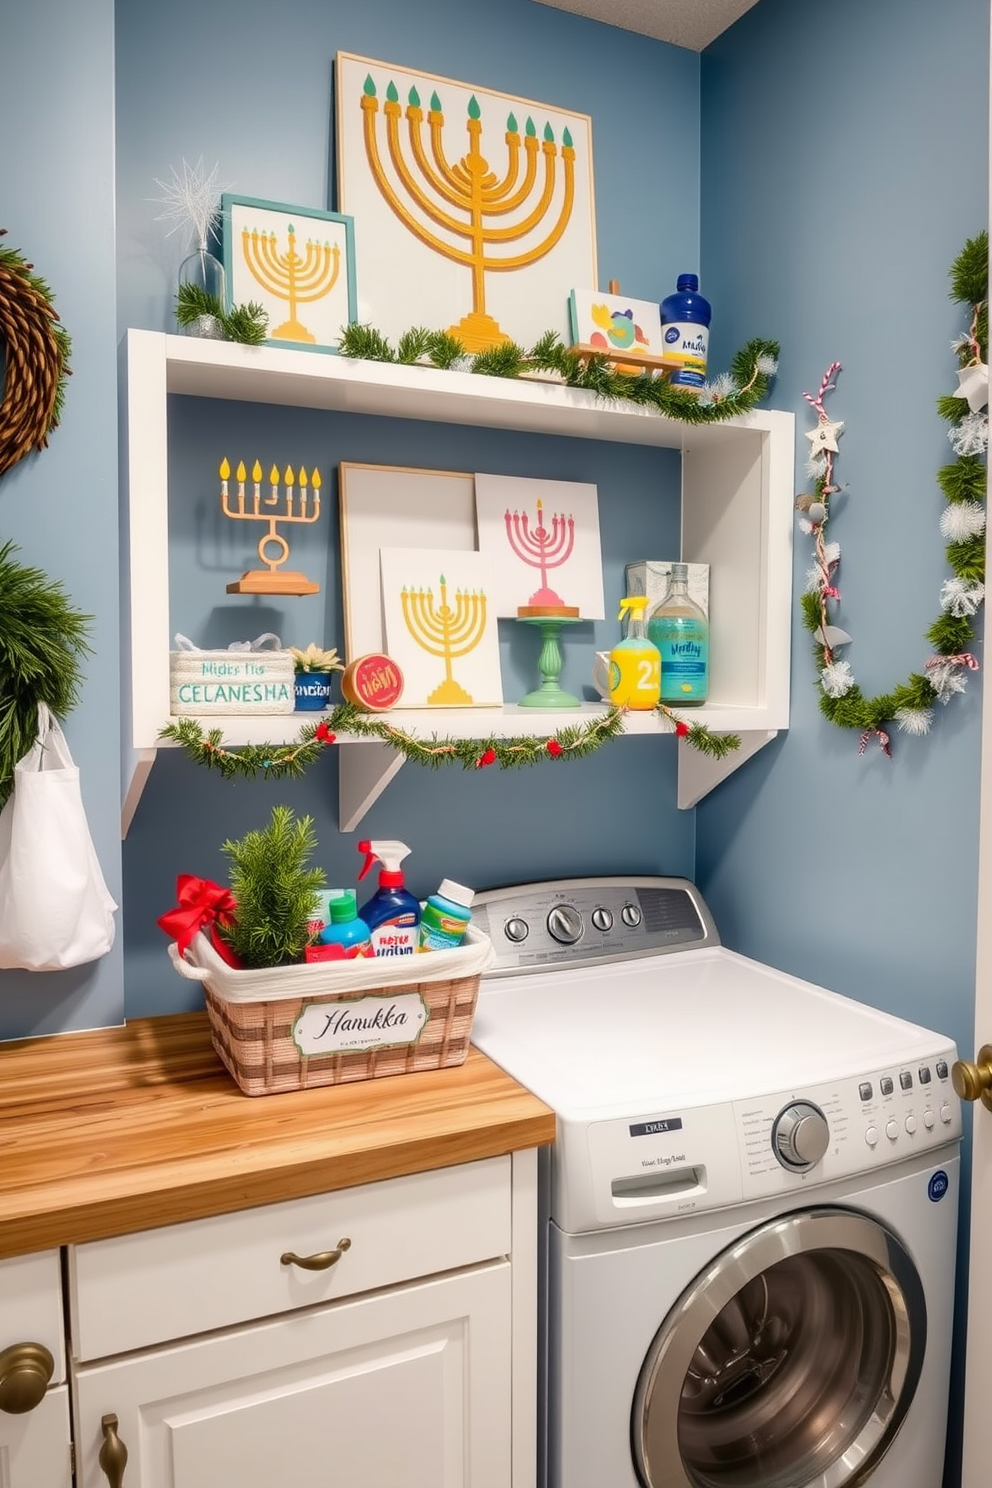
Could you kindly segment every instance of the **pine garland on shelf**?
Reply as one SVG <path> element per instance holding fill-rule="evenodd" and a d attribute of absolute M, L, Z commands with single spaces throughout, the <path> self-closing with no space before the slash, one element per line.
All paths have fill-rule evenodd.
<path fill-rule="evenodd" d="M 184 283 L 179 286 L 176 296 L 176 320 L 180 327 L 187 328 L 205 320 L 215 321 L 222 332 L 221 339 L 248 345 L 262 345 L 266 340 L 268 328 L 268 314 L 260 304 L 252 302 L 242 305 L 234 305 L 229 311 L 225 311 L 219 299 L 193 283 Z"/>
<path fill-rule="evenodd" d="M 936 478 L 947 503 L 939 522 L 947 560 L 955 575 L 941 586 L 941 613 L 925 634 L 934 652 L 919 671 L 886 693 L 866 698 L 855 680 L 849 662 L 837 658 L 837 650 L 851 641 L 850 635 L 832 623 L 829 606 L 839 603 L 840 544 L 825 541 L 831 497 L 841 489 L 833 482 L 838 443 L 844 424 L 829 420 L 823 402 L 841 365 L 835 362 L 827 369 L 816 397 L 803 394 L 818 415 L 817 427 L 807 434 L 812 446 L 808 470 L 815 480 L 814 493 L 797 497 L 801 528 L 814 536 L 814 561 L 801 602 L 803 623 L 813 636 L 822 714 L 833 724 L 860 732 L 859 752 L 863 754 L 873 737 L 887 756 L 891 756 L 889 725 L 893 722 L 905 733 L 918 737 L 930 733 L 936 703 L 945 704 L 965 690 L 968 672 L 980 667 L 970 648 L 974 641 L 973 621 L 985 598 L 986 457 L 988 444 L 988 234 L 983 231 L 965 244 L 950 270 L 950 299 L 970 306 L 968 330 L 953 344 L 959 360 L 958 392 L 937 398 L 937 413 L 951 425 L 947 435 L 957 459 L 940 469 Z"/>
<path fill-rule="evenodd" d="M 414 327 L 400 336 L 396 350 L 375 327 L 355 323 L 345 328 L 339 343 L 340 354 L 351 358 L 408 364 L 427 364 L 443 370 L 462 370 L 483 375 L 517 378 L 533 373 L 550 373 L 570 387 L 585 390 L 606 402 L 624 402 L 649 407 L 666 416 L 690 424 L 716 423 L 750 411 L 767 393 L 770 380 L 776 371 L 779 346 L 776 341 L 753 339 L 734 356 L 729 372 L 718 375 L 698 391 L 672 385 L 667 379 L 646 373 L 634 376 L 617 371 L 605 355 L 582 355 L 565 347 L 556 332 L 547 331 L 529 352 L 511 342 L 468 357 L 459 341 L 449 333 Z"/>
<path fill-rule="evenodd" d="M 377 740 L 394 748 L 411 761 L 434 769 L 456 763 L 467 769 L 483 769 L 495 764 L 504 770 L 546 762 L 586 757 L 623 732 L 625 710 L 611 707 L 584 725 L 567 725 L 551 736 L 520 736 L 508 738 L 456 739 L 433 736 L 425 740 L 353 705 L 342 702 L 321 722 L 303 725 L 296 743 L 247 745 L 239 748 L 226 747 L 221 729 L 210 729 L 206 734 L 194 718 L 182 718 L 165 725 L 158 736 L 179 745 L 194 762 L 219 771 L 226 778 L 236 777 L 277 779 L 302 777 L 328 745 L 338 742 L 338 734 Z M 669 721 L 677 738 L 713 758 L 723 758 L 741 746 L 739 735 L 711 733 L 706 725 L 687 723 L 662 704 L 655 710 Z"/>

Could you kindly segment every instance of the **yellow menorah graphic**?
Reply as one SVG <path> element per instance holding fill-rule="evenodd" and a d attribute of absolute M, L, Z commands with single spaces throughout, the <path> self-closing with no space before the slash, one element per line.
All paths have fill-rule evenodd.
<path fill-rule="evenodd" d="M 289 556 L 289 543 L 278 530 L 279 524 L 311 524 L 319 520 L 321 476 L 315 467 L 309 478 L 303 466 L 297 476 L 289 465 L 283 475 L 284 495 L 280 495 L 280 477 L 277 465 L 271 465 L 268 492 L 263 495 L 261 463 L 256 459 L 252 469 L 252 490 L 250 496 L 246 489 L 247 471 L 243 461 L 239 461 L 235 474 L 236 493 L 229 490 L 231 468 L 226 456 L 218 467 L 221 483 L 221 508 L 224 515 L 232 520 L 265 522 L 269 528 L 258 541 L 257 552 L 264 569 L 247 571 L 239 580 L 226 585 L 227 593 L 240 593 L 301 595 L 319 592 L 320 587 L 300 572 L 281 569 Z"/>
<path fill-rule="evenodd" d="M 481 109 L 473 94 L 467 108 L 468 151 L 454 165 L 448 163 L 443 143 L 444 115 L 438 94 L 434 91 L 426 117 L 430 152 L 424 138 L 424 114 L 416 88 L 411 87 L 405 112 L 410 163 L 405 159 L 401 134 L 402 109 L 394 82 L 389 83 L 383 109 L 388 156 L 406 199 L 402 200 L 385 172 L 379 149 L 376 120 L 380 106 L 371 74 L 367 76 L 361 101 L 366 153 L 377 187 L 396 216 L 421 242 L 451 261 L 471 270 L 473 310 L 449 330 L 473 353 L 511 340 L 485 309 L 485 272 L 508 272 L 527 268 L 548 254 L 560 240 L 571 218 L 574 200 L 574 147 L 568 127 L 563 130 L 561 150 L 563 185 L 556 219 L 538 241 L 516 253 L 500 251 L 542 230 L 556 196 L 559 150 L 549 123 L 540 142 L 533 120 L 527 117 L 523 139 L 512 111 L 508 117 L 505 137 L 508 159 L 505 175 L 500 181 L 481 152 Z M 463 248 L 436 235 L 422 219 L 428 219 L 466 243 Z M 526 215 L 501 227 L 497 220 L 522 209 Z"/>
<path fill-rule="evenodd" d="M 287 228 L 288 248 L 286 252 L 278 252 L 276 233 L 244 228 L 242 232 L 242 252 L 249 271 L 262 289 L 278 298 L 289 301 L 289 318 L 269 332 L 270 338 L 315 343 L 317 338 L 298 319 L 298 306 L 320 300 L 329 293 L 337 281 L 340 271 L 340 250 L 338 246 L 307 241 L 304 256 L 297 252 L 295 227 L 290 223 Z"/>
<path fill-rule="evenodd" d="M 429 705 L 468 706 L 473 704 L 473 698 L 452 676 L 452 662 L 472 652 L 482 639 L 486 624 L 486 598 L 483 592 L 456 591 L 454 606 L 449 604 L 446 579 L 443 574 L 439 577 L 440 602 L 436 607 L 432 590 L 402 588 L 401 597 L 403 617 L 407 629 L 417 645 L 427 653 L 444 661 L 445 678 L 428 697 Z"/>

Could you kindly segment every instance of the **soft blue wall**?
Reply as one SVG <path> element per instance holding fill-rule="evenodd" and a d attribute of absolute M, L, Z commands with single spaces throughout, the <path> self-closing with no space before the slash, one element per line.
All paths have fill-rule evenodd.
<path fill-rule="evenodd" d="M 94 617 L 91 633 L 95 654 L 84 662 L 85 682 L 80 705 L 65 726 L 81 774 L 83 796 L 97 850 L 112 893 L 120 900 L 118 673 L 119 669 L 117 487 L 117 338 L 115 328 L 113 40 L 113 0 L 88 0 L 84 7 L 60 0 L 33 0 L 29 6 L 5 6 L 0 24 L 0 93 L 4 117 L 0 150 L 0 226 L 9 230 L 3 244 L 18 251 L 48 283 L 73 345 L 64 416 L 46 451 L 26 457 L 0 480 L 0 542 L 11 538 L 19 548 L 15 560 L 38 567 L 64 584 L 76 608 Z M 0 971 L 0 1037 L 118 1023 L 123 1017 L 123 961 L 120 935 L 112 955 L 88 967 L 51 974 Z"/>
<path fill-rule="evenodd" d="M 797 413 L 800 476 L 815 415 L 804 401 L 834 359 L 843 365 L 826 411 L 846 424 L 835 473 L 846 491 L 834 501 L 828 537 L 841 545 L 839 622 L 855 639 L 843 653 L 868 696 L 887 691 L 927 660 L 925 632 L 939 612 L 939 587 L 949 573 L 937 524 L 944 503 L 934 476 L 953 456 L 934 401 L 957 386 L 951 342 L 965 327 L 962 308 L 949 301 L 947 271 L 964 243 L 988 222 L 988 2 L 963 0 L 936 9 L 892 0 L 837 0 L 830 8 L 763 0 L 704 54 L 702 77 L 702 266 L 714 310 L 716 360 L 753 333 L 780 338 L 783 352 L 773 402 Z M 972 1048 L 981 679 L 970 677 L 966 695 L 939 709 L 931 737 L 916 741 L 894 730 L 891 761 L 873 743 L 860 759 L 857 734 L 840 731 L 819 714 L 810 640 L 795 611 L 790 731 L 697 808 L 697 875 L 727 942 L 746 953 L 952 1035 L 965 1052 Z M 812 555 L 811 539 L 796 532 L 796 605 Z M 948 1481 L 955 1482 L 959 1420 L 954 1413 Z M 963 1285 L 959 1292 L 958 1373 L 962 1362 Z"/>

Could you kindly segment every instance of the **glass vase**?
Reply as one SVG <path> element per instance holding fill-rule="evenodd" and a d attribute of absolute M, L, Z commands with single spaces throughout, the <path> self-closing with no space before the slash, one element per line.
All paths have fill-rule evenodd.
<path fill-rule="evenodd" d="M 178 285 L 189 284 L 215 298 L 223 308 L 225 296 L 225 273 L 223 264 L 203 246 L 184 260 L 178 271 Z M 222 324 L 215 314 L 201 314 L 189 323 L 178 327 L 183 334 L 214 339 L 223 339 L 224 334 Z"/>

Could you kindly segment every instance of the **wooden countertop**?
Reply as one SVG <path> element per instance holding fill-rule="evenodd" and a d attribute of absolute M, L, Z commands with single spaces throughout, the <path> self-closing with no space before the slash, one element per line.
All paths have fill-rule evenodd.
<path fill-rule="evenodd" d="M 133 1021 L 123 1028 L 59 1035 L 0 1046 L 0 1258 L 119 1234 L 501 1154 L 554 1141 L 554 1113 L 473 1047 L 461 1067 L 260 1097 L 243 1096 L 212 1050 L 206 1013 L 191 1013 Z"/>

